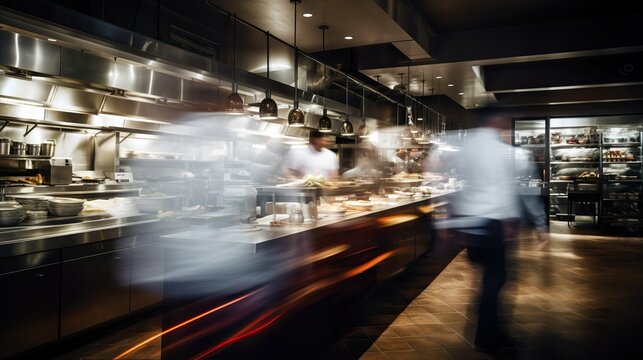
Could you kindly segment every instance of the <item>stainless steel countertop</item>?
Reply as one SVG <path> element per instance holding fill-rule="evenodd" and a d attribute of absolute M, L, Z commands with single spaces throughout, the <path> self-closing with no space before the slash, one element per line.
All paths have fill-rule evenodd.
<path fill-rule="evenodd" d="M 198 248 L 200 247 L 207 248 L 215 242 L 219 244 L 228 243 L 248 246 L 248 251 L 256 252 L 273 240 L 307 232 L 343 222 L 354 221 L 360 218 L 377 216 L 389 211 L 404 207 L 428 204 L 432 200 L 452 194 L 452 192 L 428 196 L 416 197 L 410 200 L 392 202 L 385 206 L 380 206 L 368 211 L 355 212 L 342 217 L 325 217 L 311 224 L 303 225 L 278 227 L 260 226 L 261 230 L 248 232 L 230 232 L 220 229 L 203 226 L 192 226 L 189 230 L 161 236 L 162 244 L 166 247 L 184 249 L 190 247 Z"/>
<path fill-rule="evenodd" d="M 20 255 L 107 240 L 165 230 L 178 229 L 180 224 L 176 222 L 158 220 L 154 214 L 133 213 L 117 217 L 101 215 L 53 218 L 48 218 L 38 224 L 0 228 L 0 258 Z"/>

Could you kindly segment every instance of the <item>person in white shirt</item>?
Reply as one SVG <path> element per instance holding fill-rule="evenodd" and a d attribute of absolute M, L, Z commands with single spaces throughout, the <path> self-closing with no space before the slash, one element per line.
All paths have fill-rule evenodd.
<path fill-rule="evenodd" d="M 303 149 L 291 149 L 288 155 L 286 163 L 287 172 L 286 176 L 297 177 L 301 177 L 308 174 L 315 176 L 321 176 L 328 179 L 338 176 L 339 163 L 336 154 L 330 150 L 326 148 L 328 141 L 324 134 L 316 130 L 311 130 L 309 137 L 309 146 Z"/>
<path fill-rule="evenodd" d="M 465 183 L 464 189 L 456 195 L 453 209 L 456 216 L 455 221 L 461 222 L 456 226 L 464 238 L 469 258 L 483 267 L 482 286 L 478 307 L 478 320 L 475 346 L 478 351 L 492 352 L 515 351 L 514 343 L 501 328 L 498 306 L 500 292 L 506 280 L 506 252 L 505 243 L 516 235 L 521 214 L 520 197 L 516 189 L 515 176 L 529 172 L 530 163 L 524 159 L 524 154 L 518 154 L 515 148 L 501 140 L 501 131 L 509 126 L 511 119 L 494 111 L 485 114 L 482 126 L 471 131 L 463 148 L 459 155 L 458 173 Z M 543 206 L 527 206 L 528 214 L 536 227 L 539 240 L 543 243 L 547 241 L 546 219 Z"/>
<path fill-rule="evenodd" d="M 376 177 L 380 175 L 380 173 L 374 166 L 374 156 L 369 150 L 364 152 L 360 152 L 358 155 L 357 163 L 355 167 L 346 171 L 341 176 L 345 178 L 370 177 Z"/>

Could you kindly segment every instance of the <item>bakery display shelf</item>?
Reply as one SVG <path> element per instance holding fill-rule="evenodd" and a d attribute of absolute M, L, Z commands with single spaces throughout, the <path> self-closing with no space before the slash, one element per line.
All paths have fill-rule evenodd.
<path fill-rule="evenodd" d="M 603 163 L 603 165 L 622 164 L 641 164 L 641 161 L 608 161 L 604 160 Z"/>
<path fill-rule="evenodd" d="M 599 162 L 597 161 L 553 161 L 549 163 L 553 165 L 568 164 L 599 164 Z"/>
<path fill-rule="evenodd" d="M 640 182 L 643 180 L 639 179 L 607 179 L 607 182 L 612 183 L 624 182 L 625 183 L 633 183 Z"/>
<path fill-rule="evenodd" d="M 605 147 L 638 147 L 642 144 L 638 142 L 624 142 L 622 143 L 603 143 L 602 146 Z"/>
<path fill-rule="evenodd" d="M 552 143 L 551 148 L 565 148 L 582 147 L 593 148 L 597 148 L 601 145 L 599 144 L 594 143 L 590 144 L 553 144 Z"/>
<path fill-rule="evenodd" d="M 609 198 L 604 198 L 601 200 L 611 202 L 638 202 L 643 201 L 640 199 L 633 199 L 625 198 L 627 199 Z"/>
<path fill-rule="evenodd" d="M 549 181 L 552 183 L 571 183 L 575 181 L 571 180 L 558 180 L 554 179 Z"/>

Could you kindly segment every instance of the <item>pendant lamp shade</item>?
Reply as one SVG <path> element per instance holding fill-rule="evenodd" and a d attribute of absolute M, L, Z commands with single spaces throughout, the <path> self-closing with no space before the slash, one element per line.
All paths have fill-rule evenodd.
<path fill-rule="evenodd" d="M 326 99 L 326 95 L 325 93 L 326 89 L 324 89 L 324 103 L 323 114 L 318 123 L 318 131 L 324 133 L 328 133 L 332 132 L 332 123 L 331 119 L 327 116 Z M 325 53 L 325 31 L 329 29 L 329 26 L 325 25 L 321 25 L 318 27 L 322 32 L 322 53 Z M 324 63 L 323 68 L 324 73 L 323 76 L 325 79 L 326 75 L 326 66 Z"/>
<path fill-rule="evenodd" d="M 230 115 L 242 115 L 244 112 L 244 107 L 243 100 L 239 94 L 237 93 L 235 88 L 233 93 L 229 94 L 226 100 L 226 113 Z"/>
<path fill-rule="evenodd" d="M 230 115 L 242 115 L 244 111 L 243 99 L 241 97 L 238 93 L 238 87 L 236 79 L 236 27 L 237 21 L 235 13 L 233 21 L 234 21 L 233 26 L 233 74 L 232 93 L 228 95 L 225 104 L 226 113 Z"/>
<path fill-rule="evenodd" d="M 346 120 L 342 123 L 342 126 L 340 131 L 342 135 L 347 136 L 352 136 L 354 135 L 354 131 L 352 123 L 349 121 L 349 117 L 347 116 Z"/>
<path fill-rule="evenodd" d="M 363 84 L 362 89 L 362 122 L 358 129 L 357 134 L 360 138 L 367 138 L 370 136 L 370 132 L 368 127 L 366 123 L 365 112 L 365 88 Z"/>
<path fill-rule="evenodd" d="M 265 120 L 272 120 L 278 118 L 278 110 L 276 102 L 271 98 L 270 85 L 270 55 L 269 50 L 270 46 L 270 34 L 266 31 L 266 52 L 267 56 L 266 65 L 266 96 L 261 102 L 259 109 L 259 115 L 260 119 Z"/>
<path fill-rule="evenodd" d="M 332 123 L 331 119 L 327 116 L 327 110 L 325 107 L 323 111 L 323 116 L 319 119 L 319 123 L 318 130 L 323 133 L 328 133 L 332 131 Z"/>
<path fill-rule="evenodd" d="M 349 119 L 349 80 L 347 75 L 346 80 L 346 118 L 342 124 L 340 131 L 341 135 L 348 136 L 352 136 L 354 135 L 354 131 L 353 126 Z"/>
<path fill-rule="evenodd" d="M 293 107 L 290 111 L 288 115 L 288 125 L 295 127 L 303 127 L 305 124 L 304 119 L 305 117 L 303 112 L 299 109 L 298 94 L 298 50 L 296 42 L 296 36 L 297 4 L 301 3 L 301 0 L 290 0 L 290 2 L 294 4 L 294 100 Z"/>
<path fill-rule="evenodd" d="M 303 127 L 304 125 L 304 113 L 299 109 L 297 105 L 296 104 L 290 111 L 288 115 L 288 124 L 289 126 L 298 127 Z"/>
<path fill-rule="evenodd" d="M 268 95 L 260 103 L 259 111 L 259 115 L 260 119 L 265 120 L 278 119 L 278 110 L 276 102 Z"/>

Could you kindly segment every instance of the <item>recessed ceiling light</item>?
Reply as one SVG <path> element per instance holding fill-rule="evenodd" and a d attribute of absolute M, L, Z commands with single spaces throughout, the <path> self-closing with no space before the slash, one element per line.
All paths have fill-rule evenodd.
<path fill-rule="evenodd" d="M 57 42 L 57 39 L 51 38 L 46 39 L 51 42 Z"/>
<path fill-rule="evenodd" d="M 475 104 L 476 107 L 480 106 L 478 105 L 480 104 Z"/>
<path fill-rule="evenodd" d="M 462 95 L 461 96 L 465 94 L 463 92 L 459 92 L 458 95 Z"/>
<path fill-rule="evenodd" d="M 436 79 L 440 79 L 443 77 L 441 76 L 436 76 Z"/>
<path fill-rule="evenodd" d="M 453 84 L 448 84 L 449 87 L 453 87 L 455 85 Z"/>
<path fill-rule="evenodd" d="M 345 36 L 344 39 L 347 40 L 352 40 L 353 38 L 353 36 Z"/>
<path fill-rule="evenodd" d="M 304 12 L 303 17 L 309 18 L 313 16 L 313 14 L 311 13 L 305 13 Z"/>

